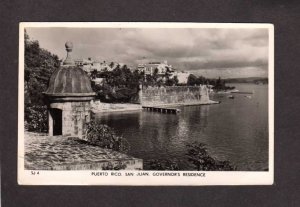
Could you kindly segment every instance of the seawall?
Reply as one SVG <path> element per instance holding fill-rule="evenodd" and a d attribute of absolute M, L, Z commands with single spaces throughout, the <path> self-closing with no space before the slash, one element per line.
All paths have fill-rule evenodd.
<path fill-rule="evenodd" d="M 205 84 L 200 86 L 180 86 L 158 87 L 153 87 L 143 88 L 140 92 L 140 101 L 143 106 L 164 105 L 193 105 L 210 104 L 219 103 L 209 99 L 209 91 Z"/>

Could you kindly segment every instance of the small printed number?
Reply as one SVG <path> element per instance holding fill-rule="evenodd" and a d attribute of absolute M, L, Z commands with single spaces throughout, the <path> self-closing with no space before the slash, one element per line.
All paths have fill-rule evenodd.
<path fill-rule="evenodd" d="M 39 175 L 39 171 L 31 171 L 31 175 Z"/>

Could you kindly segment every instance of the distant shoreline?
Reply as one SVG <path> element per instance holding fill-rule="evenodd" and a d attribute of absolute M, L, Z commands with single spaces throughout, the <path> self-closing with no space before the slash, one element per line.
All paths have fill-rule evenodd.
<path fill-rule="evenodd" d="M 246 83 L 261 84 L 268 84 L 268 79 L 266 76 L 265 78 L 259 77 L 250 77 L 248 78 L 231 78 L 225 79 L 223 80 L 227 82 L 225 83 Z"/>

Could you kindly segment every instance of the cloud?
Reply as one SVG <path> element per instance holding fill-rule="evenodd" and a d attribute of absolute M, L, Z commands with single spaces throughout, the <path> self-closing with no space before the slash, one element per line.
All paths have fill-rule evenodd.
<path fill-rule="evenodd" d="M 267 71 L 268 59 L 268 29 L 211 29 L 195 28 L 191 29 L 177 28 L 156 29 L 152 28 L 128 28 L 124 29 L 98 28 L 27 28 L 27 32 L 32 39 L 39 40 L 41 46 L 62 58 L 66 55 L 64 47 L 64 43 L 68 40 L 73 41 L 74 45 L 73 57 L 78 58 L 84 58 L 91 57 L 100 60 L 115 61 L 124 63 L 134 67 L 139 63 L 143 61 L 161 61 L 166 60 L 176 68 L 180 70 L 192 71 L 215 70 L 232 71 L 243 68 L 246 76 L 248 70 L 252 72 L 254 67 L 258 71 Z"/>

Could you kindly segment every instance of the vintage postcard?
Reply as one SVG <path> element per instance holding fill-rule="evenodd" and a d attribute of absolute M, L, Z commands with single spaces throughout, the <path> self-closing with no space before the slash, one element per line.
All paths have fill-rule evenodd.
<path fill-rule="evenodd" d="M 160 23 L 116 23 L 20 23 L 19 50 L 18 184 L 23 185 L 174 185 L 272 185 L 274 177 L 274 29 L 272 24 L 264 24 Z"/>

